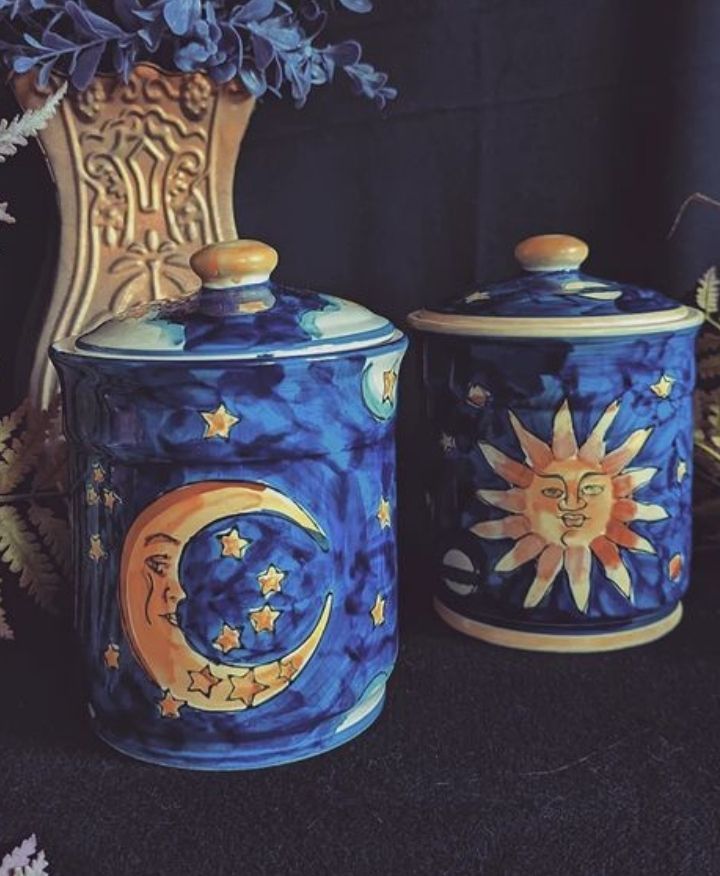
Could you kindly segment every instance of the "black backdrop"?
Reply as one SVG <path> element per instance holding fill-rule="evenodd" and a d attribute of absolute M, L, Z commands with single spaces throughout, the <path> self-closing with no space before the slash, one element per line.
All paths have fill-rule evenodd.
<path fill-rule="evenodd" d="M 717 599 L 703 583 L 684 632 L 636 657 L 533 658 L 485 648 L 440 629 L 428 612 L 428 577 L 423 575 L 422 460 L 417 439 L 420 419 L 419 359 L 414 349 L 403 368 L 399 425 L 402 602 L 405 614 L 404 646 L 388 716 L 348 753 L 267 774 L 252 785 L 168 777 L 108 756 L 80 728 L 79 707 L 58 692 L 33 705 L 15 671 L 26 660 L 7 651 L 3 705 L 13 768 L 12 813 L 0 802 L 0 841 L 5 844 L 34 828 L 40 830 L 65 875 L 172 871 L 154 863 L 158 850 L 175 854 L 179 872 L 267 872 L 284 867 L 286 872 L 399 872 L 405 860 L 418 872 L 553 873 L 717 873 L 717 781 L 712 777 L 720 762 L 713 740 L 717 723 Z M 333 26 L 337 35 L 357 35 L 369 59 L 389 72 L 401 95 L 382 115 L 340 85 L 315 93 L 304 110 L 269 99 L 257 109 L 241 153 L 236 180 L 237 223 L 241 235 L 266 239 L 281 251 L 278 279 L 354 298 L 402 323 L 408 310 L 456 294 L 476 279 L 497 279 L 513 272 L 512 246 L 527 234 L 566 230 L 590 241 L 590 272 L 654 286 L 680 299 L 689 296 L 697 276 L 719 257 L 720 211 L 693 207 L 670 240 L 666 237 L 682 200 L 694 190 L 720 197 L 720 4 L 713 0 L 378 0 L 376 12 L 363 17 L 340 13 Z M 28 351 L 52 270 L 57 224 L 52 187 L 35 145 L 0 167 L 0 194 L 10 201 L 19 223 L 0 232 L 3 316 L 0 320 L 0 410 L 7 410 L 22 397 Z M 201 802 L 211 812 L 216 791 L 229 803 L 241 787 L 243 811 L 274 818 L 288 803 L 293 815 L 265 858 L 247 837 L 230 840 L 220 825 L 212 835 L 243 856 L 232 868 L 219 852 L 169 830 Z M 167 835 L 146 840 L 149 798 L 159 803 Z M 560 772 L 519 768 L 539 743 Z M 118 787 L 113 805 L 100 790 L 111 777 Z M 0 114 L 14 111 L 8 91 L 0 94 Z"/>

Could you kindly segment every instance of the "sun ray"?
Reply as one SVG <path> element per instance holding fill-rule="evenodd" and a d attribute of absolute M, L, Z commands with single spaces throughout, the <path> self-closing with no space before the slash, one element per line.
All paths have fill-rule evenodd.
<path fill-rule="evenodd" d="M 508 538 L 517 539 L 528 533 L 530 528 L 528 522 L 524 517 L 518 515 L 514 515 L 499 519 L 478 523 L 470 527 L 470 531 L 482 538 L 493 539 L 504 539 Z"/>
<path fill-rule="evenodd" d="M 615 450 L 608 454 L 602 462 L 602 467 L 603 471 L 611 476 L 615 476 L 631 462 L 636 457 L 643 447 L 653 430 L 651 427 L 634 431 L 622 445 Z"/>
<path fill-rule="evenodd" d="M 536 576 L 524 600 L 524 607 L 533 608 L 541 602 L 552 585 L 563 564 L 564 549 L 557 545 L 548 545 L 542 552 L 538 558 Z"/>
<path fill-rule="evenodd" d="M 658 471 L 658 469 L 653 467 L 645 467 L 625 471 L 617 475 L 613 479 L 613 489 L 615 497 L 620 498 L 624 498 L 630 496 L 637 490 L 649 483 Z"/>
<path fill-rule="evenodd" d="M 623 561 L 617 545 L 604 536 L 600 536 L 591 543 L 591 549 L 602 566 L 607 578 L 614 583 L 627 599 L 632 599 L 632 583 L 628 570 Z"/>
<path fill-rule="evenodd" d="M 482 442 L 478 442 L 479 447 L 488 463 L 495 473 L 514 486 L 526 488 L 532 483 L 533 475 L 531 469 L 507 456 L 489 444 Z"/>
<path fill-rule="evenodd" d="M 505 491 L 501 490 L 485 490 L 481 489 L 476 491 L 477 498 L 486 503 L 494 507 L 516 513 L 521 512 L 526 509 L 526 500 L 524 492 L 518 489 L 513 489 Z"/>
<path fill-rule="evenodd" d="M 564 563 L 573 599 L 579 611 L 586 613 L 589 607 L 591 560 L 591 552 L 587 546 L 570 546 L 565 551 Z"/>
<path fill-rule="evenodd" d="M 605 437 L 608 430 L 614 421 L 616 417 L 620 407 L 619 401 L 616 400 L 607 407 L 590 434 L 579 450 L 579 456 L 586 461 L 593 464 L 599 463 L 605 455 L 606 451 Z"/>
<path fill-rule="evenodd" d="M 653 546 L 649 541 L 632 530 L 624 524 L 612 519 L 608 523 L 606 530 L 606 534 L 609 539 L 619 545 L 634 551 L 654 554 L 656 552 Z"/>
<path fill-rule="evenodd" d="M 665 519 L 669 516 L 667 512 L 662 506 L 655 504 L 641 503 L 629 498 L 623 498 L 616 501 L 613 509 L 612 516 L 616 519 L 623 522 L 627 522 L 635 520 L 642 521 L 656 521 Z"/>
<path fill-rule="evenodd" d="M 510 410 L 509 415 L 511 424 L 525 457 L 527 464 L 532 468 L 536 470 L 543 468 L 552 462 L 553 458 L 553 454 L 551 448 L 523 426 L 515 414 Z"/>
<path fill-rule="evenodd" d="M 566 399 L 558 410 L 554 418 L 553 429 L 552 451 L 553 455 L 556 460 L 566 460 L 577 455 L 578 448 L 568 401 Z"/>
<path fill-rule="evenodd" d="M 531 533 L 522 537 L 509 552 L 499 559 L 495 566 L 495 571 L 502 572 L 506 572 L 511 571 L 526 563 L 533 559 L 546 547 L 547 543 L 544 538 L 535 533 Z"/>

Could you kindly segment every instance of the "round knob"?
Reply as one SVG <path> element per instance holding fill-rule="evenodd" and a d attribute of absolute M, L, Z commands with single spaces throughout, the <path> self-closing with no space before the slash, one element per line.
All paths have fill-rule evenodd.
<path fill-rule="evenodd" d="M 193 254 L 190 259 L 190 266 L 200 278 L 205 288 L 219 289 L 251 285 L 266 282 L 278 263 L 278 254 L 274 248 L 262 242 L 248 239 L 242 239 L 208 245 Z"/>
<path fill-rule="evenodd" d="M 588 256 L 589 250 L 588 246 L 583 240 L 569 235 L 559 234 L 548 234 L 535 236 L 525 239 L 515 247 L 515 256 L 525 270 L 532 272 L 577 270 Z"/>

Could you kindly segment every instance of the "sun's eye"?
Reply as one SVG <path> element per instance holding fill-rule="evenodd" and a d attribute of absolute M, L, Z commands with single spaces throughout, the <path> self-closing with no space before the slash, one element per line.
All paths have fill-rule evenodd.
<path fill-rule="evenodd" d="M 168 554 L 155 554 L 145 558 L 145 563 L 151 571 L 158 575 L 163 576 L 166 574 L 170 564 L 170 559 Z"/>
<path fill-rule="evenodd" d="M 564 495 L 564 491 L 560 488 L 556 487 L 549 487 L 541 489 L 542 494 L 548 498 L 559 499 Z"/>
<path fill-rule="evenodd" d="M 580 491 L 582 496 L 596 496 L 602 494 L 604 491 L 604 486 L 600 484 L 588 484 L 582 486 Z"/>

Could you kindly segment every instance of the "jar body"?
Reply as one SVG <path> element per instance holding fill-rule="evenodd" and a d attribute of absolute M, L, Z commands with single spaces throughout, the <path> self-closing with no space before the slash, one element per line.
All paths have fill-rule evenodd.
<path fill-rule="evenodd" d="M 407 343 L 402 339 L 378 348 L 332 357 L 219 363 L 137 362 L 52 353 L 62 381 L 67 434 L 72 453 L 72 508 L 77 627 L 87 679 L 90 711 L 96 731 L 109 743 L 135 757 L 169 765 L 205 769 L 251 768 L 296 760 L 333 748 L 361 732 L 380 712 L 396 653 L 395 459 L 393 425 L 397 372 Z"/>
<path fill-rule="evenodd" d="M 426 335 L 424 373 L 432 461 L 428 494 L 434 529 L 438 611 L 450 624 L 470 634 L 500 644 L 536 650 L 602 650 L 639 644 L 666 633 L 680 619 L 680 600 L 688 585 L 691 524 L 692 412 L 691 395 L 695 380 L 694 328 L 679 332 L 591 339 L 493 339 Z"/>

